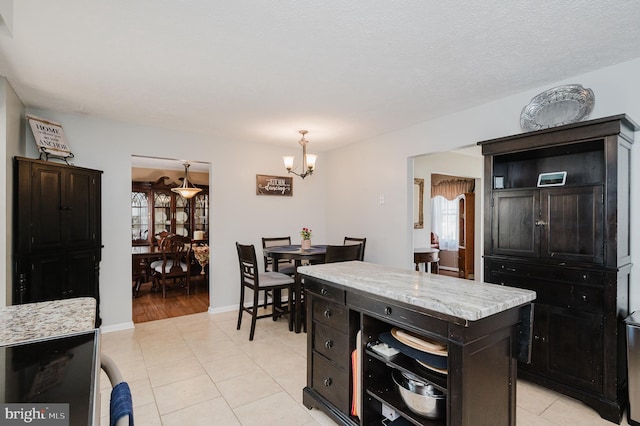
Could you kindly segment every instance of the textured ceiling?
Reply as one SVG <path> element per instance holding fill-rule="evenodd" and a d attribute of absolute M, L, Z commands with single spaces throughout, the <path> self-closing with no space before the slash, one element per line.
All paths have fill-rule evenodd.
<path fill-rule="evenodd" d="M 0 68 L 26 106 L 91 114 L 125 121 L 204 133 L 231 143 L 247 141 L 294 145 L 300 128 L 309 130 L 310 152 L 323 151 L 402 128 L 496 99 L 640 56 L 640 2 L 623 0 L 523 1 L 488 0 L 469 2 L 422 0 L 225 1 L 207 0 L 18 0 L 13 2 L 13 33 L 0 32 Z"/>

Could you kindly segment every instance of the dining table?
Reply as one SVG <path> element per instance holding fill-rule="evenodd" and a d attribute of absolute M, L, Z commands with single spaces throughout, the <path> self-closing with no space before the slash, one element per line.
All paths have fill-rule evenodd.
<path fill-rule="evenodd" d="M 278 272 L 278 261 L 282 259 L 294 261 L 296 271 L 294 277 L 294 300 L 293 315 L 294 329 L 296 333 L 300 333 L 302 328 L 302 322 L 303 316 L 302 307 L 303 289 L 301 276 L 296 269 L 304 263 L 318 264 L 325 262 L 326 245 L 313 245 L 308 249 L 302 249 L 300 245 L 285 245 L 283 246 L 276 246 L 264 248 L 264 256 L 273 259 L 273 268 L 274 272 Z"/>

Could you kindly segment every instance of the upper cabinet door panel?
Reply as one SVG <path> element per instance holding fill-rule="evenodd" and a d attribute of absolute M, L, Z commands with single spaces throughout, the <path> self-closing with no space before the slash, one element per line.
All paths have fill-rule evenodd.
<path fill-rule="evenodd" d="M 32 188 L 31 197 L 32 207 L 30 212 L 31 216 L 30 223 L 31 246 L 33 250 L 43 249 L 63 246 L 65 238 L 64 214 L 65 210 L 64 193 L 64 168 L 55 168 L 34 164 L 32 171 Z"/>
<path fill-rule="evenodd" d="M 538 205 L 538 191 L 528 190 L 520 191 L 502 191 L 494 193 L 492 223 L 492 253 L 497 254 L 533 257 L 538 257 L 539 234 L 536 230 L 536 220 L 539 216 Z"/>
<path fill-rule="evenodd" d="M 81 170 L 68 170 L 67 186 L 65 197 L 65 218 L 68 222 L 68 232 L 67 236 L 69 244 L 76 246 L 95 243 L 96 237 L 97 212 L 96 209 L 99 206 L 96 201 L 97 197 L 96 184 L 94 173 Z"/>
<path fill-rule="evenodd" d="M 604 252 L 603 235 L 603 213 L 604 207 L 603 188 L 600 184 L 595 186 L 555 188 L 541 191 L 541 210 L 543 214 L 544 223 L 541 227 L 542 236 L 541 241 L 541 256 L 555 259 L 579 261 L 593 263 L 603 263 Z"/>

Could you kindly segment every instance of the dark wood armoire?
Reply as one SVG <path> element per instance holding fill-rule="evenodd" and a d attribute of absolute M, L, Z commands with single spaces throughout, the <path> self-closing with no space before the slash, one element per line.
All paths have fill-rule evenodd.
<path fill-rule="evenodd" d="M 581 400 L 596 410 L 604 418 L 619 424 L 627 399 L 627 384 L 624 318 L 629 314 L 630 274 L 631 267 L 630 238 L 631 147 L 638 125 L 624 114 L 480 142 L 484 159 L 484 281 L 534 290 L 538 293 L 535 301 L 531 363 L 517 366 L 520 377 Z"/>
<path fill-rule="evenodd" d="M 99 265 L 101 258 L 101 171 L 15 156 L 14 257 L 16 266 L 13 287 L 13 304 L 87 296 L 94 297 L 99 302 Z"/>

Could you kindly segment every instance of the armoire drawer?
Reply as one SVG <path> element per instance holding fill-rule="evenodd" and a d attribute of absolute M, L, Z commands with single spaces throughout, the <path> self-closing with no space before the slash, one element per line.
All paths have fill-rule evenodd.
<path fill-rule="evenodd" d="M 566 268 L 559 266 L 553 267 L 528 264 L 520 262 L 498 261 L 491 261 L 489 269 L 491 274 L 504 274 L 504 276 L 510 276 L 516 283 L 518 279 L 527 278 L 543 279 L 545 280 L 572 284 L 601 285 L 604 278 L 604 273 L 600 271 L 578 269 Z"/>
<path fill-rule="evenodd" d="M 566 308 L 585 309 L 592 312 L 602 312 L 604 308 L 604 291 L 602 287 L 584 285 L 561 282 L 550 281 L 544 278 L 539 278 L 527 276 L 522 276 L 510 274 L 497 273 L 492 275 L 492 282 L 515 287 L 532 290 L 536 292 L 536 303 Z"/>

